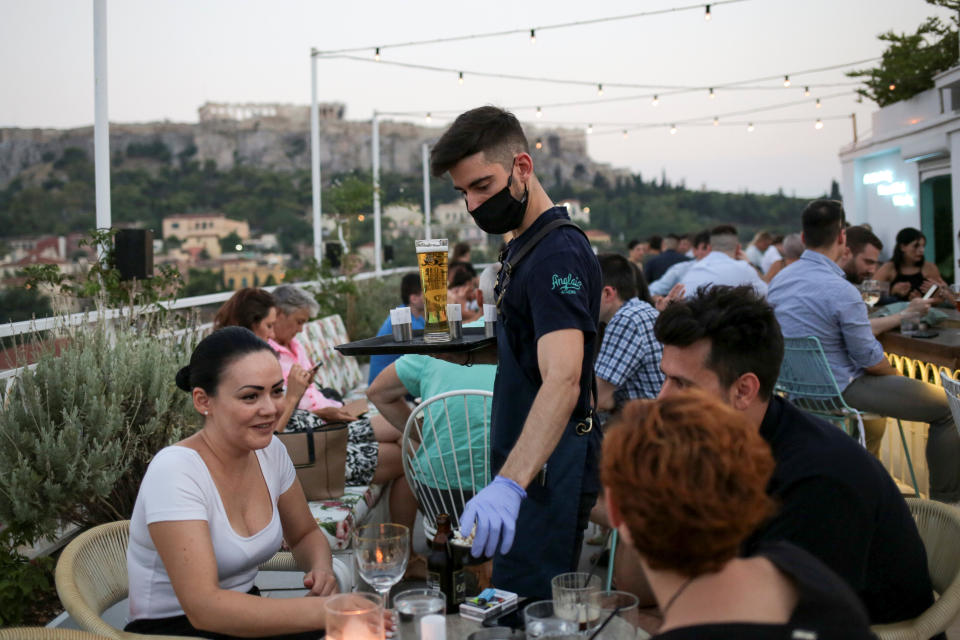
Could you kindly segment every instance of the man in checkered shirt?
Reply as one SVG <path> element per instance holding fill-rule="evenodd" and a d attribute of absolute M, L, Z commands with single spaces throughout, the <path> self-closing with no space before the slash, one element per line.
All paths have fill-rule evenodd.
<path fill-rule="evenodd" d="M 599 320 L 607 324 L 595 368 L 598 387 L 598 409 L 605 412 L 614 411 L 627 401 L 638 398 L 656 398 L 664 381 L 664 376 L 660 368 L 663 347 L 654 336 L 653 327 L 659 313 L 652 305 L 639 299 L 634 269 L 626 258 L 615 254 L 598 255 L 603 282 Z"/>

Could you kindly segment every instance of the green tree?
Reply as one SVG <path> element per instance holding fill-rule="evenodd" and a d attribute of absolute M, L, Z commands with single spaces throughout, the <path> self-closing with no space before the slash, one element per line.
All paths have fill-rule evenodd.
<path fill-rule="evenodd" d="M 225 253 L 236 252 L 238 246 L 242 247 L 242 240 L 238 234 L 234 231 L 231 231 L 227 236 L 220 238 L 219 242 L 222 252 Z"/>
<path fill-rule="evenodd" d="M 2 323 L 30 320 L 35 317 L 40 318 L 52 315 L 52 310 L 49 298 L 41 294 L 37 288 L 32 286 L 29 288 L 25 287 L 13 288 L 0 292 L 0 319 Z"/>
<path fill-rule="evenodd" d="M 957 26 L 959 22 L 957 15 L 960 10 L 960 0 L 925 0 L 928 4 L 948 9 L 953 12 L 948 23 L 937 17 L 930 17 L 920 25 L 914 34 L 898 34 L 891 30 L 878 36 L 880 40 L 889 43 L 877 67 L 847 72 L 848 77 L 864 78 L 864 87 L 858 90 L 859 94 L 872 100 L 882 107 L 900 101 L 905 100 L 934 87 L 934 76 L 957 64 L 959 40 Z"/>
<path fill-rule="evenodd" d="M 190 268 L 188 271 L 187 283 L 184 287 L 182 293 L 185 297 L 195 296 L 225 291 L 226 289 L 223 282 L 223 272 L 205 269 Z"/>

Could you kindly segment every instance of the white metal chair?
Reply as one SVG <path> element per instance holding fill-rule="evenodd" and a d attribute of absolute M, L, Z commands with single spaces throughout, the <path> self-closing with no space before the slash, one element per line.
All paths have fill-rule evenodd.
<path fill-rule="evenodd" d="M 403 465 L 406 479 L 417 498 L 420 510 L 424 515 L 424 527 L 428 538 L 433 538 L 437 514 L 444 513 L 449 514 L 454 531 L 460 528 L 459 517 L 464 505 L 474 493 L 488 484 L 490 480 L 489 438 L 492 392 L 483 390 L 459 390 L 442 393 L 425 400 L 413 410 L 406 423 L 401 444 Z M 423 448 L 425 453 L 417 453 Z"/>
<path fill-rule="evenodd" d="M 813 336 L 804 337 L 784 338 L 784 358 L 775 389 L 783 394 L 799 408 L 832 422 L 860 441 L 865 447 L 865 431 L 862 418 L 863 413 L 847 404 L 836 382 L 819 340 Z M 914 490 L 918 497 L 920 493 L 909 450 L 901 422 L 897 420 L 902 445 Z"/>

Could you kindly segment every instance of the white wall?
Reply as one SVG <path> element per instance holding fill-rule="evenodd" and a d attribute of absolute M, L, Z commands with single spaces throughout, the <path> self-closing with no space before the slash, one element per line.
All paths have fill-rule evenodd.
<path fill-rule="evenodd" d="M 857 158 L 853 161 L 852 185 L 847 185 L 847 174 L 844 175 L 844 187 L 853 189 L 853 211 L 846 209 L 851 222 L 855 224 L 869 222 L 874 232 L 884 244 L 884 256 L 891 256 L 897 231 L 905 227 L 920 228 L 919 179 L 917 164 L 902 162 L 899 148 L 890 151 L 866 157 Z M 890 189 L 890 185 L 899 185 L 901 182 L 906 186 L 905 193 L 899 195 L 909 196 L 914 201 L 912 205 L 895 205 L 893 195 L 881 195 L 877 190 Z M 881 172 L 889 172 L 890 181 L 885 180 L 871 184 L 864 184 L 864 176 L 875 179 Z"/>

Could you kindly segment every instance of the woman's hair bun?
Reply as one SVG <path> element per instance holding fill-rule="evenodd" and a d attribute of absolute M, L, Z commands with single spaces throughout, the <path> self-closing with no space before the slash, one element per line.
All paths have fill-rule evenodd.
<path fill-rule="evenodd" d="M 175 379 L 176 386 L 183 391 L 189 392 L 193 390 L 190 383 L 190 364 L 181 368 L 177 373 Z"/>

